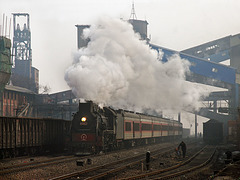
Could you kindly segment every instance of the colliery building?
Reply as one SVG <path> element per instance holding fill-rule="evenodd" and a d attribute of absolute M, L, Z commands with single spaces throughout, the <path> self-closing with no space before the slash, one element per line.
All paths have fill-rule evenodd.
<path fill-rule="evenodd" d="M 10 85 L 6 85 L 5 88 L 5 89 L 2 94 L 2 116 L 25 116 L 29 115 L 30 116 L 34 114 L 30 112 L 27 111 L 31 110 L 30 111 L 32 110 L 30 106 L 34 101 L 35 95 L 36 94 L 29 90 L 28 89 Z"/>
<path fill-rule="evenodd" d="M 0 61 L 1 65 L 0 78 L 0 116 L 5 116 L 9 117 L 11 116 L 28 117 L 51 118 L 55 118 L 71 120 L 73 114 L 77 109 L 78 104 L 73 102 L 74 96 L 70 90 L 53 94 L 39 94 L 39 70 L 32 66 L 32 55 L 31 42 L 30 19 L 29 14 L 25 13 L 13 13 L 13 33 L 14 35 L 12 45 L 12 57 L 11 54 L 11 40 L 3 36 L 0 37 Z M 21 18 L 21 22 L 26 22 L 22 24 L 17 22 Z"/>
<path fill-rule="evenodd" d="M 28 89 L 16 86 L 10 85 L 5 85 L 4 91 L 3 89 L 0 94 L 1 98 L 1 112 L 0 116 L 5 116 L 9 117 L 10 116 L 29 117 L 50 118 L 63 119 L 67 120 L 71 120 L 73 112 L 76 112 L 78 108 L 78 104 L 72 101 L 75 97 L 70 90 L 62 92 L 51 94 L 38 94 Z"/>
<path fill-rule="evenodd" d="M 12 54 L 13 52 L 12 60 L 14 67 L 13 65 L 12 72 L 11 81 L 14 86 L 17 86 L 25 88 L 30 90 L 36 93 L 38 93 L 39 89 L 39 70 L 33 67 L 32 66 L 32 58 L 31 39 L 30 22 L 29 18 L 29 14 L 25 13 L 17 13 L 13 14 L 13 26 L 14 34 L 13 41 Z M 16 20 L 17 16 L 19 18 L 24 18 L 26 22 L 21 26 Z"/>

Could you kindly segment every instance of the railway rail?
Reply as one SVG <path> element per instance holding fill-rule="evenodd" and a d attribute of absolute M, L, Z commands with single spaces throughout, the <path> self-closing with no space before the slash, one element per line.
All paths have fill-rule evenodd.
<path fill-rule="evenodd" d="M 22 171 L 30 169 L 42 167 L 51 165 L 65 162 L 74 160 L 75 159 L 79 159 L 79 158 L 72 156 L 60 156 L 62 157 L 49 158 L 51 159 L 44 160 L 34 161 L 26 163 L 21 163 L 13 165 L 6 166 L 0 167 L 0 175 L 2 175 L 15 172 Z"/>
<path fill-rule="evenodd" d="M 126 167 L 134 165 L 140 163 L 144 158 L 143 159 L 143 154 L 132 157 L 128 158 L 127 158 L 109 163 L 107 163 L 103 165 L 97 166 L 80 171 L 71 173 L 57 177 L 50 179 L 53 180 L 58 180 L 69 179 L 75 177 L 78 179 L 95 179 L 100 178 L 106 176 L 111 173 L 115 173 L 121 170 L 126 168 Z M 169 146 L 168 148 L 164 148 L 163 153 L 169 152 Z M 141 158 L 140 160 L 138 159 Z M 136 160 L 137 158 L 137 162 Z"/>
<path fill-rule="evenodd" d="M 147 178 L 151 177 L 151 179 L 169 179 L 178 177 L 182 175 L 186 175 L 186 173 L 194 172 L 194 171 L 198 170 L 203 167 L 207 165 L 212 159 L 216 151 L 216 147 L 210 146 L 205 146 L 205 147 L 191 157 L 184 161 L 176 165 L 164 169 L 154 170 L 156 171 L 149 172 L 135 176 L 130 177 L 126 178 L 122 178 L 122 180 L 126 180 L 141 179 L 148 177 Z"/>
<path fill-rule="evenodd" d="M 142 164 L 143 161 L 144 163 L 145 158 L 145 154 L 141 154 L 139 155 L 123 159 L 109 163 L 107 163 L 103 165 L 97 166 L 83 170 L 71 173 L 56 177 L 52 178 L 51 180 L 73 179 L 84 179 L 89 180 L 93 179 L 106 178 L 113 176 L 118 173 L 127 168 L 133 167 L 137 165 Z M 152 158 L 156 158 L 158 156 L 168 153 L 172 153 L 175 146 L 170 146 L 172 147 L 168 147 L 161 149 L 156 150 L 151 152 L 151 154 Z"/>

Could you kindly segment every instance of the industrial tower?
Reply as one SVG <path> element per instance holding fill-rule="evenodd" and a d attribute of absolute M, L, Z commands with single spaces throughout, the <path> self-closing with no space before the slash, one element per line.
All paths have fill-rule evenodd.
<path fill-rule="evenodd" d="M 22 87 L 30 90 L 36 93 L 38 93 L 39 87 L 39 72 L 37 68 L 32 67 L 32 57 L 31 40 L 31 36 L 29 18 L 29 14 L 27 13 L 14 13 L 13 16 L 13 31 L 14 29 L 13 41 L 12 54 L 13 52 L 12 60 L 13 64 L 12 75 L 11 80 L 13 85 L 16 86 Z M 24 17 L 20 19 L 22 20 L 24 18 L 25 22 L 23 25 L 18 23 L 17 22 L 17 18 L 21 18 L 19 17 Z"/>
<path fill-rule="evenodd" d="M 133 29 L 134 31 L 140 35 L 141 40 L 145 40 L 145 41 L 149 42 L 149 40 L 147 36 L 147 27 L 148 23 L 145 19 L 145 21 L 141 20 L 137 20 L 137 17 L 135 11 L 134 4 L 133 2 L 132 7 L 130 18 L 128 21 L 131 25 L 132 23 Z"/>

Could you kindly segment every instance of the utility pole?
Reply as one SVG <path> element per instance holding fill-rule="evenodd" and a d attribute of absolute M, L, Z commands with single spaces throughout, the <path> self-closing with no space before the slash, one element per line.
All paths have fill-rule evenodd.
<path fill-rule="evenodd" d="M 197 124 L 198 126 L 197 121 L 197 113 L 195 113 L 195 138 L 197 138 Z"/>

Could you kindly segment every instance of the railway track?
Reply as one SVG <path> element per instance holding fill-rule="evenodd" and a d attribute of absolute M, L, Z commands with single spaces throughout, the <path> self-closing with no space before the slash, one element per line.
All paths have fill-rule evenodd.
<path fill-rule="evenodd" d="M 156 170 L 151 172 L 149 172 L 135 176 L 130 177 L 126 178 L 122 178 L 121 180 L 126 180 L 141 179 L 145 178 L 158 179 L 169 179 L 173 178 L 174 179 L 182 175 L 186 175 L 188 173 L 193 172 L 207 165 L 212 159 L 216 151 L 216 147 L 211 147 L 213 146 L 209 147 L 205 147 L 188 159 L 176 165 L 163 169 Z"/>
<path fill-rule="evenodd" d="M 127 158 L 109 163 L 107 163 L 103 165 L 97 166 L 80 171 L 67 174 L 57 177 L 50 179 L 51 180 L 59 180 L 75 178 L 80 179 L 96 179 L 104 177 L 110 174 L 112 174 L 120 171 L 121 170 L 139 163 L 144 160 L 144 156 L 143 154 L 132 157 L 128 158 Z M 169 146 L 168 148 L 164 148 L 163 153 L 167 153 L 169 150 Z M 136 160 L 137 158 L 137 162 Z"/>
<path fill-rule="evenodd" d="M 53 178 L 50 180 L 54 180 L 73 179 L 83 179 L 87 180 L 104 178 L 105 179 L 112 177 L 116 174 L 127 168 L 129 168 L 140 165 L 145 161 L 145 154 L 141 154 L 139 155 L 123 159 L 109 163 L 107 163 L 103 165 L 97 166 L 83 170 L 67 174 Z M 153 159 L 157 157 L 168 153 L 172 153 L 175 147 L 176 146 L 171 146 L 173 147 L 168 147 L 154 151 L 150 152 Z"/>
<path fill-rule="evenodd" d="M 0 167 L 0 175 L 8 174 L 11 173 L 15 172 L 22 171 L 30 169 L 42 167 L 51 165 L 65 162 L 75 160 L 73 159 L 77 159 L 76 157 L 72 156 L 60 156 L 62 157 L 49 158 L 51 159 L 44 160 L 34 161 L 26 163 L 21 163 L 13 165 L 6 166 L 2 167 Z"/>
<path fill-rule="evenodd" d="M 43 160 L 35 160 L 34 162 L 34 158 L 29 157 L 29 158 L 27 161 L 25 156 L 25 158 L 15 158 L 18 159 L 25 159 L 26 161 L 19 163 L 18 161 L 16 164 L 10 165 L 4 165 L 4 163 L 3 161 L 3 166 L 0 166 L 0 179 L 6 175 L 14 174 L 19 173 L 26 172 L 30 170 L 36 169 L 40 169 L 42 167 L 48 167 L 56 165 L 62 164 L 73 161 L 79 161 L 83 160 L 84 161 L 85 159 L 92 158 L 95 156 L 102 156 L 102 155 L 92 155 L 88 156 L 77 157 L 71 156 L 64 156 L 52 158 L 50 158 Z M 107 154 L 116 153 L 114 152 L 111 152 L 103 154 L 103 156 L 106 155 Z M 125 150 L 121 150 L 121 152 L 125 151 L 129 151 L 126 149 Z M 39 157 L 35 158 L 38 159 L 39 159 Z M 45 158 L 47 157 L 42 157 Z M 30 158 L 30 162 L 29 160 Z"/>

